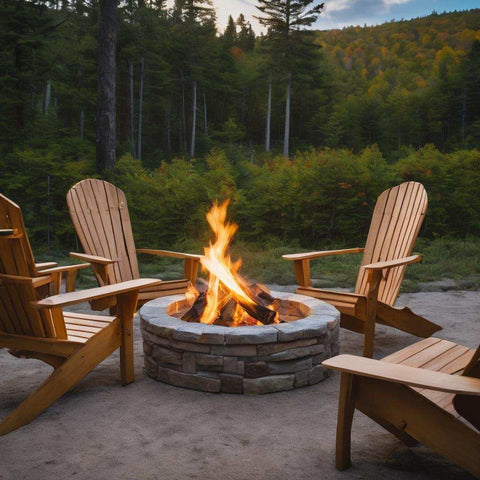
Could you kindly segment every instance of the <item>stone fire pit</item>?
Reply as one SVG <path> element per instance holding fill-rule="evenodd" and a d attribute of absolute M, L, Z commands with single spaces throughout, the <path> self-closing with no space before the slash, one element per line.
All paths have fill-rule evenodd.
<path fill-rule="evenodd" d="M 139 310 L 144 344 L 145 370 L 151 377 L 169 384 L 209 392 L 219 392 L 247 394 L 260 394 L 287 390 L 317 383 L 329 375 L 329 371 L 321 366 L 321 361 L 339 353 L 339 312 L 333 307 L 322 301 L 301 295 L 278 292 L 271 292 L 274 297 L 280 299 L 284 305 L 294 305 L 301 319 L 273 325 L 230 327 L 185 322 L 174 316 L 185 302 L 185 295 L 178 295 L 160 298 L 147 303 Z"/>

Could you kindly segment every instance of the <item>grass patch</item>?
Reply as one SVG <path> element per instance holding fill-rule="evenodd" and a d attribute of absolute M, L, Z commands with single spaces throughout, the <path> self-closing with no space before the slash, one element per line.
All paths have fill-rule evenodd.
<path fill-rule="evenodd" d="M 424 263 L 409 266 L 402 286 L 402 292 L 412 292 L 424 290 L 441 290 L 452 289 L 475 290 L 480 288 L 480 238 L 459 239 L 440 238 L 434 240 L 418 239 L 414 252 L 424 254 Z M 309 251 L 293 246 L 282 245 L 277 241 L 272 241 L 262 246 L 249 243 L 238 242 L 233 245 L 231 253 L 233 259 L 242 258 L 241 273 L 249 279 L 270 284 L 291 285 L 295 284 L 293 262 L 281 260 L 284 254 Z M 353 254 L 319 259 L 311 262 L 311 275 L 314 286 L 329 288 L 354 288 L 362 254 Z M 183 277 L 183 261 L 176 259 L 139 255 L 141 276 L 169 280 Z M 61 264 L 69 264 L 73 261 L 57 250 L 53 251 L 37 251 L 38 261 L 55 261 Z M 80 270 L 79 281 L 79 288 L 89 288 L 97 285 L 96 280 L 90 269 Z M 191 252 L 203 252 L 203 246 L 189 245 L 185 250 Z M 327 248 L 343 248 L 338 245 L 331 245 Z"/>

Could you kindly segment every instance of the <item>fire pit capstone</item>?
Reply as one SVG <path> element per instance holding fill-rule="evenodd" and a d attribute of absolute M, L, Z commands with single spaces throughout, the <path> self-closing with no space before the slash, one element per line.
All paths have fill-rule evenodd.
<path fill-rule="evenodd" d="M 140 311 L 146 372 L 153 378 L 172 385 L 209 392 L 221 392 L 247 394 L 261 394 L 287 390 L 317 383 L 329 375 L 329 371 L 320 365 L 323 360 L 339 353 L 339 312 L 332 306 L 322 301 L 302 295 L 278 292 L 271 292 L 274 297 L 284 301 L 303 303 L 305 318 L 286 323 L 261 326 L 228 327 L 198 323 L 188 323 L 172 316 L 179 302 L 185 302 L 184 294 L 159 298 L 145 304 Z"/>

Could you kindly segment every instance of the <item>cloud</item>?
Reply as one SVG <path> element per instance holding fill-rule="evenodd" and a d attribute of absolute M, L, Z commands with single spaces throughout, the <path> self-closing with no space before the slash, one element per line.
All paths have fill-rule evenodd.
<path fill-rule="evenodd" d="M 342 23 L 349 22 L 353 23 L 366 18 L 373 19 L 386 14 L 393 6 L 410 2 L 412 0 L 332 0 L 326 3 L 325 10 L 321 16 L 330 23 Z"/>

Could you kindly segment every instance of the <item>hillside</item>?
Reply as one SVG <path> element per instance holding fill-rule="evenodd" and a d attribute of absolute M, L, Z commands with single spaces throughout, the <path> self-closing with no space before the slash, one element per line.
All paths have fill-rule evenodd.
<path fill-rule="evenodd" d="M 480 145 L 480 77 L 480 47 L 475 41 L 480 41 L 480 9 L 467 11 L 437 14 L 406 21 L 394 21 L 377 26 L 351 27 L 340 30 L 318 31 L 317 38 L 329 63 L 334 98 L 333 109 L 325 141 L 332 146 L 343 145 L 358 148 L 374 141 L 383 146 L 383 150 L 392 151 L 397 146 L 419 146 L 430 142 L 447 149 L 463 143 L 475 146 Z"/>

